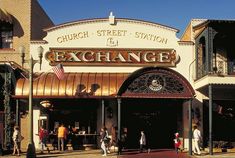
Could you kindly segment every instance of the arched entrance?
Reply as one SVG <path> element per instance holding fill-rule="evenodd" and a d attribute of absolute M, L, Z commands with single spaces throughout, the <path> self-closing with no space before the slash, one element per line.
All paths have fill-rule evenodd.
<path fill-rule="evenodd" d="M 136 71 L 126 79 L 119 90 L 118 95 L 121 99 L 120 107 L 119 112 L 119 120 L 118 120 L 120 128 L 126 127 L 128 131 L 127 147 L 132 148 L 138 148 L 139 143 L 140 131 L 143 130 L 145 131 L 147 139 L 147 143 L 150 148 L 173 148 L 173 138 L 175 132 L 180 132 L 182 136 L 184 129 L 183 120 L 185 115 L 183 112 L 183 106 L 184 102 L 194 97 L 195 93 L 192 87 L 186 79 L 180 74 L 172 69 L 156 67 L 147 67 Z"/>

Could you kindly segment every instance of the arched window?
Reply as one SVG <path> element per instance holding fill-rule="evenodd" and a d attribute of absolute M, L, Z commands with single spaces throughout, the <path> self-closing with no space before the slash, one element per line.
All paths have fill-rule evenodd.
<path fill-rule="evenodd" d="M 12 48 L 13 36 L 13 25 L 7 22 L 3 21 L 4 22 L 0 22 L 0 49 L 8 48 Z"/>

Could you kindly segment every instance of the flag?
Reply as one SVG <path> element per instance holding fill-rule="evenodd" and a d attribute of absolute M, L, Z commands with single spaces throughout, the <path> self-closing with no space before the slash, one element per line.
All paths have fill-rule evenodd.
<path fill-rule="evenodd" d="M 57 64 L 59 65 L 54 66 L 52 69 L 57 77 L 58 77 L 59 80 L 62 80 L 64 77 L 64 69 L 62 64 Z"/>

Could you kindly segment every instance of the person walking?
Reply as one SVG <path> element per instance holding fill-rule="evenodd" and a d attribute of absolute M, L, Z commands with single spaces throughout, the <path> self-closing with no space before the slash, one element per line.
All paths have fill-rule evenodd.
<path fill-rule="evenodd" d="M 146 138 L 144 132 L 145 131 L 141 131 L 141 134 L 139 142 L 140 142 L 140 152 L 143 152 L 144 147 L 145 149 L 146 143 Z"/>
<path fill-rule="evenodd" d="M 13 152 L 12 156 L 13 155 L 15 155 L 17 151 L 17 157 L 18 156 L 20 156 L 20 143 L 23 138 L 20 133 L 19 128 L 19 126 L 14 126 L 14 130 L 12 138 L 14 143 Z"/>
<path fill-rule="evenodd" d="M 196 125 L 192 128 L 194 128 L 193 135 L 194 140 L 193 138 L 193 145 L 194 143 L 193 148 L 193 152 L 199 154 L 197 155 L 201 155 L 201 151 L 200 150 L 199 145 L 201 138 L 201 132 L 198 130 Z"/>
<path fill-rule="evenodd" d="M 176 133 L 175 134 L 174 144 L 176 153 L 178 154 L 178 152 L 180 148 L 181 142 L 179 138 L 179 133 L 178 132 Z"/>
<path fill-rule="evenodd" d="M 101 141 L 100 139 L 101 144 L 101 148 L 103 152 L 103 155 L 101 156 L 107 156 L 107 150 L 106 145 L 108 138 L 107 128 L 106 127 L 102 127 L 104 128 L 101 128 L 101 134 L 100 132 L 101 137 Z"/>
<path fill-rule="evenodd" d="M 44 147 L 46 147 L 49 154 L 50 152 L 50 151 L 47 145 L 48 133 L 48 131 L 41 126 L 39 132 L 39 137 L 41 145 L 41 153 L 43 153 L 44 149 Z"/>
<path fill-rule="evenodd" d="M 67 129 L 65 128 L 63 122 L 60 127 L 58 129 L 58 148 L 59 152 L 60 150 L 64 151 L 65 140 L 67 135 Z"/>

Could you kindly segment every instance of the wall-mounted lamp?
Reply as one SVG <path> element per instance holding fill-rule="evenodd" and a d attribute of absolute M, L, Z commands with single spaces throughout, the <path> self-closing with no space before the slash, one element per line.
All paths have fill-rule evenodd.
<path fill-rule="evenodd" d="M 43 100 L 45 101 L 41 101 L 40 104 L 45 108 L 50 108 L 51 106 L 51 102 L 48 100 Z"/>

